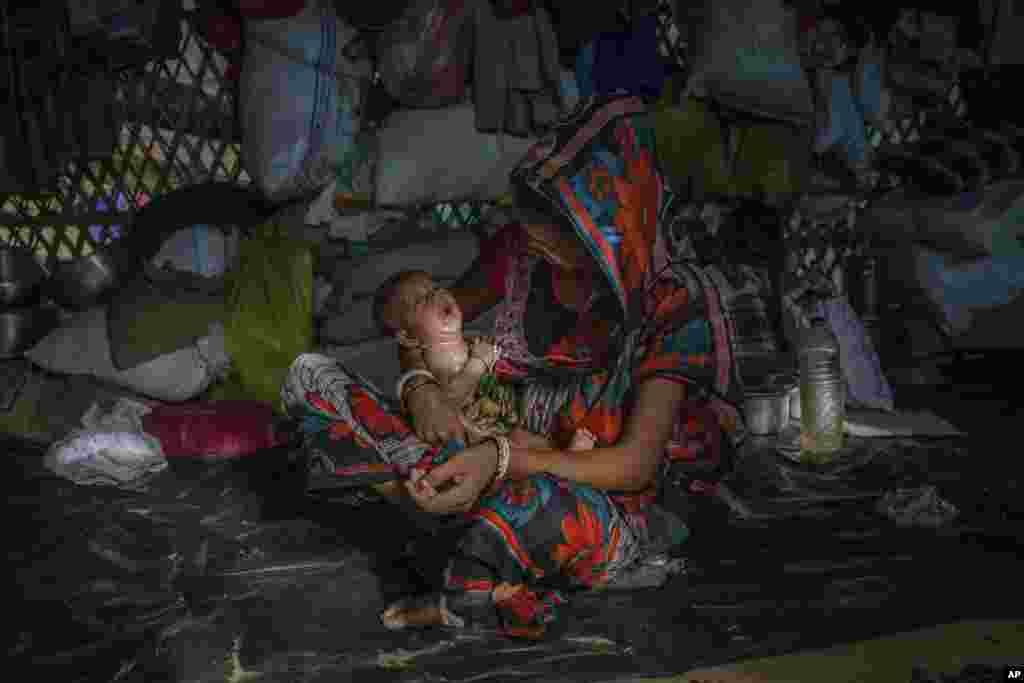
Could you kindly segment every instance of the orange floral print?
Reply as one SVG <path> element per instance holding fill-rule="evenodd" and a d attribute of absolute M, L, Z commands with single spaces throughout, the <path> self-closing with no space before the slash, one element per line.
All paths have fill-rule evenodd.
<path fill-rule="evenodd" d="M 585 586 L 595 586 L 604 583 L 608 578 L 606 566 L 614 550 L 618 548 L 619 529 L 613 529 L 610 539 L 606 542 L 601 521 L 590 507 L 582 501 L 577 501 L 577 515 L 566 515 L 562 522 L 562 533 L 567 542 L 556 546 L 554 553 L 554 559 L 565 572 L 581 581 Z"/>
<path fill-rule="evenodd" d="M 381 408 L 375 400 L 363 389 L 352 385 L 349 389 L 349 403 L 354 417 L 372 434 L 378 437 L 385 438 L 403 439 L 411 433 L 410 428 L 400 416 L 394 415 Z"/>
<path fill-rule="evenodd" d="M 595 166 L 590 171 L 590 179 L 589 188 L 595 200 L 599 202 L 603 202 L 610 198 L 615 186 L 613 182 L 612 177 L 607 168 L 600 166 Z"/>

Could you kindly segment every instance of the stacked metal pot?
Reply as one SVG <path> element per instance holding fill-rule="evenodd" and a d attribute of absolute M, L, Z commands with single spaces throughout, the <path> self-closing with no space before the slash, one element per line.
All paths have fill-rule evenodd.
<path fill-rule="evenodd" d="M 19 357 L 55 328 L 60 323 L 57 309 L 42 303 L 44 284 L 49 276 L 30 250 L 22 247 L 0 246 L 0 359 Z"/>

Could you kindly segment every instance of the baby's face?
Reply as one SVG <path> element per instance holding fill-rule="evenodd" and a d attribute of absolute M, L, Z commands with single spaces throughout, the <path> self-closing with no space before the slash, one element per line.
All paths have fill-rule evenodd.
<path fill-rule="evenodd" d="M 428 344 L 452 335 L 460 335 L 462 330 L 462 312 L 450 291 L 437 285 L 432 279 L 424 275 L 412 275 L 402 283 L 398 291 L 398 305 L 402 307 L 405 330 L 421 342 Z"/>

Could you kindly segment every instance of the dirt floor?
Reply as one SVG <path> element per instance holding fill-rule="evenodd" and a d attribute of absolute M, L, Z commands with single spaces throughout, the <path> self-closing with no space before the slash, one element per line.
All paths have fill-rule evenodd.
<path fill-rule="evenodd" d="M 14 627 L 7 643 L 8 661 L 28 665 L 39 679 L 67 681 L 381 681 L 470 683 L 480 681 L 622 681 L 679 675 L 696 669 L 826 647 L 967 619 L 998 621 L 1024 618 L 1024 592 L 1020 591 L 1023 504 L 1019 488 L 1019 401 L 1000 399 L 993 381 L 986 392 L 966 396 L 933 387 L 899 389 L 902 407 L 930 406 L 971 436 L 930 463 L 925 474 L 962 513 L 956 523 L 938 530 L 900 528 L 878 517 L 871 505 L 847 505 L 785 520 L 750 522 L 735 519 L 718 499 L 704 495 L 676 501 L 689 515 L 694 537 L 682 550 L 688 571 L 660 590 L 577 596 L 561 630 L 543 643 L 511 642 L 485 632 L 432 631 L 391 633 L 378 624 L 377 613 L 391 599 L 423 585 L 401 553 L 407 539 L 397 513 L 385 507 L 352 510 L 303 498 L 301 468 L 287 450 L 266 452 L 236 463 L 179 463 L 155 478 L 144 493 L 76 486 L 48 475 L 40 464 L 41 450 L 14 439 L 2 442 L 9 564 L 16 572 L 15 593 L 7 602 Z"/>

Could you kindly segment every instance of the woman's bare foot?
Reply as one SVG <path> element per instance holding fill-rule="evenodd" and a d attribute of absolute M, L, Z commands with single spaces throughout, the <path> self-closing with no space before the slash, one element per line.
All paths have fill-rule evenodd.
<path fill-rule="evenodd" d="M 380 617 L 384 626 L 391 630 L 401 630 L 407 628 L 421 628 L 435 626 L 461 626 L 463 621 L 445 608 L 442 596 L 435 594 L 402 599 L 394 603 L 383 612 Z"/>

